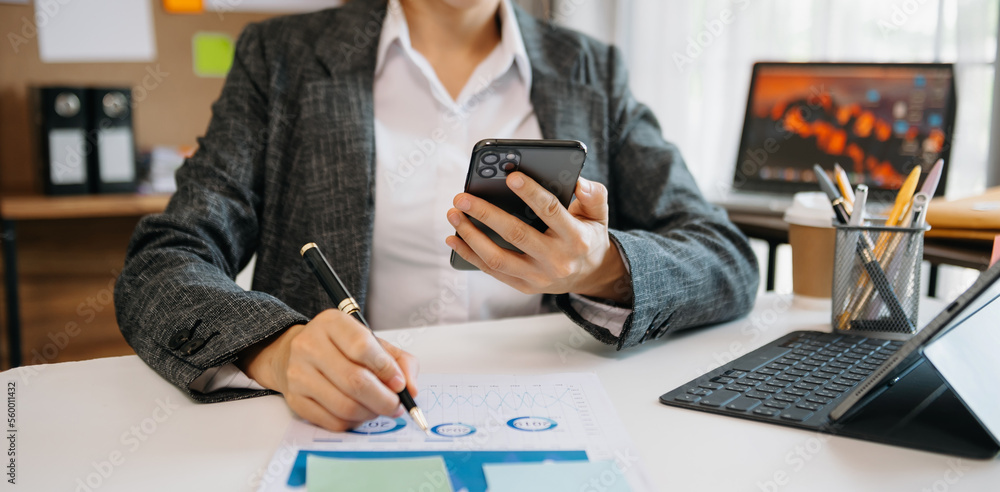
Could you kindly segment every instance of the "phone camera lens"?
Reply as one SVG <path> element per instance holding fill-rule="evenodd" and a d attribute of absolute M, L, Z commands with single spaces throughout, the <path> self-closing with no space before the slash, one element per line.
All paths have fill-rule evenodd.
<path fill-rule="evenodd" d="M 517 155 L 513 153 L 509 153 L 506 155 L 506 159 L 511 161 L 515 161 L 517 159 Z"/>
<path fill-rule="evenodd" d="M 478 171 L 479 175 L 484 178 L 491 178 L 496 176 L 497 172 L 496 168 L 492 167 L 481 167 Z"/>
<path fill-rule="evenodd" d="M 492 153 L 488 153 L 484 155 L 483 154 L 482 161 L 484 164 L 495 164 L 499 160 L 499 156 L 496 154 Z"/>
<path fill-rule="evenodd" d="M 506 173 L 510 173 L 516 170 L 517 166 L 515 162 L 511 161 L 505 161 L 499 166 L 501 170 L 502 170 Z"/>

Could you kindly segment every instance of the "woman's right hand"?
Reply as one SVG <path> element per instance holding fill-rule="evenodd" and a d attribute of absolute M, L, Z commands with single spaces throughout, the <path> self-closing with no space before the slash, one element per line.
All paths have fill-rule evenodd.
<path fill-rule="evenodd" d="M 294 325 L 278 335 L 249 348 L 242 353 L 237 364 L 242 371 L 263 386 L 282 393 L 291 409 L 304 419 L 331 431 L 346 431 L 379 415 L 398 416 L 404 412 L 397 394 L 405 387 L 416 397 L 417 361 L 412 355 L 385 341 L 372 336 L 370 330 L 352 317 L 338 310 L 330 309 L 320 313 L 305 325 Z"/>

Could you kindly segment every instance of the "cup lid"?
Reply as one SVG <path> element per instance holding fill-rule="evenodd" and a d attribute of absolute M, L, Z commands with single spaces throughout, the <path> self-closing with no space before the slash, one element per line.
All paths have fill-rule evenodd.
<path fill-rule="evenodd" d="M 831 228 L 833 223 L 834 213 L 828 197 L 822 192 L 802 192 L 794 194 L 792 205 L 787 209 L 784 215 L 784 220 L 789 223 L 805 226 Z"/>

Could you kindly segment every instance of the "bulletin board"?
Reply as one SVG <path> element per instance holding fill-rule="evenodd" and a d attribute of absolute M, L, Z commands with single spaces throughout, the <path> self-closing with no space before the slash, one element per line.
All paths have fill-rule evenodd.
<path fill-rule="evenodd" d="M 43 192 L 34 137 L 33 109 L 29 108 L 28 87 L 35 85 L 79 85 L 132 87 L 135 99 L 134 123 L 138 149 L 148 149 L 155 145 L 194 145 L 197 137 L 204 133 L 211 115 L 211 105 L 219 95 L 224 79 L 195 76 L 192 63 L 192 37 L 199 32 L 224 33 L 236 39 L 244 26 L 277 15 L 272 13 L 208 12 L 197 14 L 170 14 L 164 11 L 161 1 L 153 1 L 153 11 L 157 57 L 154 61 L 141 63 L 43 63 L 39 60 L 37 35 L 33 36 L 35 13 L 33 5 L 0 4 L 0 33 L 4 33 L 3 44 L 0 48 L 0 194 L 35 194 Z M 22 38 L 28 42 L 14 44 Z"/>

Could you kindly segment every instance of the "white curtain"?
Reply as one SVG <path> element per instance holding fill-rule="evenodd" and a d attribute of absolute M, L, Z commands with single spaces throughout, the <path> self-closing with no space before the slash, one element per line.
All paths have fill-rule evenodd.
<path fill-rule="evenodd" d="M 651 107 L 658 117 L 665 137 L 679 146 L 704 193 L 712 199 L 728 191 L 743 122 L 751 67 L 754 61 L 810 61 L 953 62 L 957 64 L 958 116 L 946 193 L 952 198 L 981 192 L 985 187 L 997 37 L 998 7 L 997 0 L 719 0 L 556 0 L 551 12 L 555 21 L 617 45 L 624 51 L 631 74 L 631 86 L 637 98 Z"/>

